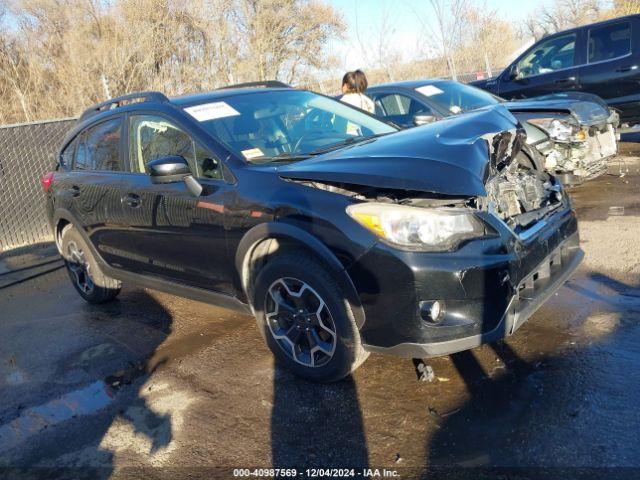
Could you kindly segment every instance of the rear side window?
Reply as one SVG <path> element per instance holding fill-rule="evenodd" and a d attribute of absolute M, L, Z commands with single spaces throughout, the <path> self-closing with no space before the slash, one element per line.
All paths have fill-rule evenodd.
<path fill-rule="evenodd" d="M 589 63 L 609 60 L 627 55 L 631 50 L 631 26 L 629 22 L 625 22 L 592 29 L 589 32 L 588 57 Z"/>
<path fill-rule="evenodd" d="M 78 141 L 78 137 L 70 142 L 60 155 L 59 162 L 62 167 L 69 168 L 73 165 L 73 160 L 76 148 Z"/>
<path fill-rule="evenodd" d="M 114 171 L 123 171 L 120 150 L 122 123 L 122 118 L 117 118 L 99 124 L 88 129 L 82 134 L 76 151 L 74 169 L 79 170 Z"/>

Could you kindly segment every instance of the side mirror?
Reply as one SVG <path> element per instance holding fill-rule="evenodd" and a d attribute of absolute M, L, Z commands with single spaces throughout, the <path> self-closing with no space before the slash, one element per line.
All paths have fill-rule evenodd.
<path fill-rule="evenodd" d="M 436 117 L 432 115 L 417 115 L 413 117 L 413 124 L 416 126 L 424 125 L 427 124 L 432 123 L 436 121 Z"/>
<path fill-rule="evenodd" d="M 193 176 L 190 168 L 186 160 L 181 156 L 165 156 L 152 161 L 146 164 L 149 170 L 152 183 L 157 184 L 162 184 L 175 183 L 184 181 L 190 192 L 195 196 L 200 196 L 202 191 L 202 187 L 199 183 Z"/>
<path fill-rule="evenodd" d="M 520 72 L 519 68 L 517 64 L 515 64 L 510 67 L 508 77 L 511 80 L 515 80 L 519 78 L 520 76 Z"/>
<path fill-rule="evenodd" d="M 159 158 L 147 163 L 152 183 L 157 184 L 175 183 L 181 181 L 187 176 L 192 174 L 187 161 L 181 156 L 168 156 Z"/>

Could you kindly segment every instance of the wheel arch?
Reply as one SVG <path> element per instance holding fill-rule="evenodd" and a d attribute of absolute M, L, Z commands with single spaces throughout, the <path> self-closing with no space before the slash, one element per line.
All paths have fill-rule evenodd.
<path fill-rule="evenodd" d="M 249 305 L 253 308 L 251 300 L 253 287 L 252 282 L 261 268 L 283 248 L 297 248 L 307 250 L 325 264 L 334 275 L 349 304 L 359 330 L 364 325 L 365 316 L 359 296 L 354 285 L 345 268 L 333 252 L 315 236 L 296 226 L 282 223 L 267 222 L 258 225 L 249 230 L 242 238 L 236 251 L 235 260 L 235 267 L 239 277 L 241 287 L 248 300 Z"/>
<path fill-rule="evenodd" d="M 61 235 L 63 231 L 68 225 L 72 225 L 79 233 L 82 236 L 93 253 L 99 261 L 103 261 L 94 247 L 84 229 L 80 226 L 81 224 L 69 210 L 60 209 L 55 211 L 52 221 L 54 239 L 57 249 L 61 254 Z"/>

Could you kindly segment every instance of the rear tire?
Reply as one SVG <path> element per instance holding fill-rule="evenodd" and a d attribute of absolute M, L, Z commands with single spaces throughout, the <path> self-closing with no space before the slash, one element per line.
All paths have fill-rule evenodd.
<path fill-rule="evenodd" d="M 359 332 L 349 305 L 333 275 L 318 259 L 304 251 L 293 251 L 278 256 L 266 264 L 256 277 L 253 300 L 258 327 L 267 344 L 279 362 L 300 377 L 317 382 L 334 382 L 346 377 L 363 363 L 369 354 L 362 348 Z"/>
<path fill-rule="evenodd" d="M 66 265 L 69 276 L 73 285 L 84 300 L 92 304 L 98 304 L 107 302 L 113 299 L 119 294 L 121 286 L 119 281 L 110 277 L 103 273 L 92 253 L 81 234 L 71 225 L 67 225 L 62 231 L 60 239 L 61 252 Z"/>

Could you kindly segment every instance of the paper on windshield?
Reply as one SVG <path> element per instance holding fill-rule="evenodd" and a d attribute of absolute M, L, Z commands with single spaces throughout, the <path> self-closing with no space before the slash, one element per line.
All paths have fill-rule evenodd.
<path fill-rule="evenodd" d="M 416 92 L 417 91 L 423 95 L 428 97 L 443 93 L 443 91 L 437 87 L 433 85 L 427 85 L 416 88 Z"/>
<path fill-rule="evenodd" d="M 251 148 L 253 149 L 248 149 L 241 152 L 246 159 L 250 159 L 264 156 L 264 153 L 258 148 Z"/>
<path fill-rule="evenodd" d="M 346 130 L 346 134 L 348 135 L 355 136 L 359 136 L 360 134 L 360 128 L 358 125 L 351 122 L 347 122 Z"/>
<path fill-rule="evenodd" d="M 185 111 L 200 122 L 208 121 L 209 120 L 234 116 L 240 115 L 241 114 L 225 102 L 218 102 L 208 103 L 186 108 Z"/>

